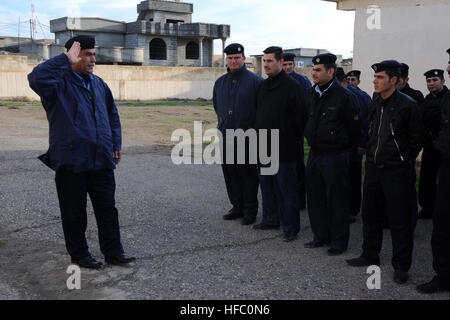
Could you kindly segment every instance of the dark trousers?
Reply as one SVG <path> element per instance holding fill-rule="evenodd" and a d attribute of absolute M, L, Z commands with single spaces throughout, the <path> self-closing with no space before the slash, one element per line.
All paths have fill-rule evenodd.
<path fill-rule="evenodd" d="M 366 162 L 366 172 L 364 184 L 362 213 L 363 223 L 363 256 L 372 260 L 378 260 L 382 245 L 384 215 L 383 212 L 384 207 L 389 221 L 392 240 L 393 253 L 392 260 L 392 264 L 396 270 L 409 271 L 411 264 L 413 245 L 413 221 L 412 217 L 411 188 L 413 178 L 411 171 L 411 167 L 410 163 L 393 167 L 379 168 L 372 163 Z"/>
<path fill-rule="evenodd" d="M 306 179 L 308 210 L 311 227 L 314 236 L 314 240 L 325 243 L 330 241 L 332 247 L 341 250 L 346 250 L 348 245 L 349 237 L 349 152 L 347 151 L 336 154 L 324 154 L 318 155 L 311 151 L 308 160 L 306 171 Z"/>
<path fill-rule="evenodd" d="M 298 195 L 298 181 L 296 171 L 296 162 L 281 162 L 279 165 L 279 170 L 277 174 L 273 175 L 260 175 L 260 183 L 262 195 L 263 214 L 262 223 L 267 224 L 276 225 L 281 221 L 281 226 L 284 232 L 297 233 L 300 231 L 300 207 Z"/>
<path fill-rule="evenodd" d="M 258 201 L 257 196 L 259 183 L 257 165 L 245 164 L 222 164 L 222 168 L 229 199 L 235 211 L 244 213 L 244 216 L 250 218 L 255 218 L 258 210 Z"/>
<path fill-rule="evenodd" d="M 350 156 L 350 215 L 357 216 L 360 211 L 361 207 L 362 175 L 362 155 L 359 155 L 357 149 L 352 149 Z"/>
<path fill-rule="evenodd" d="M 304 150 L 303 137 L 302 140 L 298 147 L 299 149 L 299 154 L 296 168 L 298 180 L 299 192 L 300 209 L 302 209 L 306 207 L 306 178 L 305 173 L 306 167 L 305 169 L 304 154 Z"/>
<path fill-rule="evenodd" d="M 87 214 L 86 210 L 87 200 L 87 194 L 89 194 L 93 207 L 98 229 L 98 234 L 101 252 L 106 256 L 113 256 L 123 253 L 123 249 L 120 241 L 120 236 L 118 216 L 118 212 L 115 206 L 115 182 L 113 170 L 103 170 L 75 173 L 71 170 L 65 167 L 61 167 L 56 172 L 55 178 L 61 213 L 63 229 L 67 250 L 70 256 L 75 259 L 85 258 L 89 254 L 88 247 L 85 235 L 87 224 Z"/>
<path fill-rule="evenodd" d="M 419 184 L 419 190 L 418 195 L 419 203 L 422 208 L 422 214 L 425 216 L 429 216 L 431 217 L 434 211 L 435 201 L 436 197 L 437 181 L 441 160 L 440 153 L 434 146 L 432 141 L 428 141 L 430 142 L 425 143 L 423 150 Z"/>
<path fill-rule="evenodd" d="M 449 286 L 450 286 L 450 164 L 442 164 L 439 173 L 439 182 L 437 188 L 437 195 L 436 199 L 435 210 L 433 213 L 433 229 L 431 242 L 433 258 L 433 268 L 442 282 Z"/>

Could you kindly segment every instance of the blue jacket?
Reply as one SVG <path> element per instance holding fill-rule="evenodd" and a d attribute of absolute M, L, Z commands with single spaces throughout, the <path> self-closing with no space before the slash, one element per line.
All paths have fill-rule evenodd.
<path fill-rule="evenodd" d="M 115 169 L 115 164 L 112 152 L 121 150 L 121 126 L 118 112 L 111 91 L 103 80 L 97 76 L 91 75 L 91 83 L 88 89 L 78 75 L 73 72 L 67 56 L 63 53 L 39 65 L 28 75 L 29 85 L 41 98 L 49 123 L 49 151 L 38 158 L 55 171 L 62 165 L 71 166 L 76 172 L 105 169 Z"/>
<path fill-rule="evenodd" d="M 215 82 L 213 92 L 213 103 L 218 119 L 218 129 L 224 133 L 226 129 L 241 129 L 246 130 L 254 127 L 256 111 L 256 92 L 259 85 L 263 80 L 261 77 L 249 71 L 244 67 L 235 73 L 229 72 L 222 76 Z"/>
<path fill-rule="evenodd" d="M 309 96 L 309 90 L 310 90 L 312 86 L 309 80 L 306 76 L 299 74 L 294 71 L 293 72 L 289 74 L 289 76 L 297 81 L 301 86 L 304 91 L 305 98 Z"/>
<path fill-rule="evenodd" d="M 349 84 L 347 87 L 351 92 L 355 94 L 358 100 L 360 109 L 359 117 L 361 122 L 361 135 L 360 140 L 358 144 L 359 147 L 366 148 L 368 137 L 368 107 L 372 102 L 372 100 L 368 94 L 360 89 L 356 88 Z"/>

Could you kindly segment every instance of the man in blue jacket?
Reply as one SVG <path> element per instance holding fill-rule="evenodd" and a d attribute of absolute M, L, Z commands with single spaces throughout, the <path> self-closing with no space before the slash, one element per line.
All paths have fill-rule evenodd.
<path fill-rule="evenodd" d="M 215 83 L 213 91 L 213 105 L 218 118 L 218 129 L 222 134 L 225 143 L 227 136 L 227 129 L 235 130 L 240 129 L 245 131 L 254 127 L 256 108 L 256 90 L 263 79 L 257 75 L 247 70 L 245 64 L 244 47 L 240 44 L 234 43 L 227 46 L 224 50 L 228 68 L 228 72 L 219 78 Z M 235 140 L 234 147 L 234 159 L 233 163 L 227 163 L 226 158 L 227 150 L 224 142 L 223 162 L 222 168 L 229 199 L 233 207 L 222 217 L 226 220 L 233 220 L 243 217 L 242 224 L 249 225 L 255 222 L 258 209 L 258 202 L 257 197 L 259 184 L 257 167 L 256 163 L 249 163 L 248 144 L 246 142 L 246 162 L 243 164 L 237 164 L 236 158 L 237 150 L 236 138 L 232 138 Z"/>
<path fill-rule="evenodd" d="M 59 200 L 66 247 L 73 263 L 83 267 L 96 269 L 101 268 L 102 263 L 94 259 L 89 252 L 85 235 L 87 224 L 86 206 L 88 192 L 93 206 L 99 232 L 100 249 L 107 263 L 117 265 L 126 264 L 136 259 L 124 254 L 120 239 L 118 212 L 115 206 L 115 182 L 113 169 L 121 161 L 121 128 L 119 116 L 110 90 L 104 81 L 93 74 L 95 62 L 95 38 L 88 36 L 78 36 L 69 40 L 65 46 L 69 52 L 59 55 L 39 65 L 28 75 L 29 85 L 41 98 L 49 123 L 49 148 L 46 154 L 39 157 L 41 161 L 56 172 L 55 180 Z"/>

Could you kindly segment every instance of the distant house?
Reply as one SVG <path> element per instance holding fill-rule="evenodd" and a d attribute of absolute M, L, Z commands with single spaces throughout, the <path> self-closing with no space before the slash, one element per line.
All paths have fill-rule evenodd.
<path fill-rule="evenodd" d="M 373 76 L 372 64 L 387 59 L 395 59 L 410 65 L 410 85 L 426 94 L 426 86 L 423 73 L 430 69 L 436 68 L 445 69 L 447 64 L 448 58 L 446 51 L 450 46 L 448 38 L 450 31 L 449 15 L 450 11 L 450 0 L 445 0 L 323 0 L 321 1 L 335 2 L 338 10 L 348 10 L 355 11 L 353 68 L 361 70 L 361 87 L 368 92 L 373 92 L 372 82 Z"/>

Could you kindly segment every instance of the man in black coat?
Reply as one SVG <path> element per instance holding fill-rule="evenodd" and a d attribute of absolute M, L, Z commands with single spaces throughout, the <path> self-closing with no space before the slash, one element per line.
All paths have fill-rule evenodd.
<path fill-rule="evenodd" d="M 437 180 L 440 164 L 440 154 L 435 147 L 435 143 L 439 135 L 441 124 L 441 115 L 442 101 L 448 90 L 445 85 L 444 74 L 444 70 L 433 69 L 426 72 L 425 74 L 428 89 L 430 92 L 426 97 L 421 107 L 422 120 L 424 128 L 425 138 L 422 157 L 418 195 L 419 203 L 421 207 L 419 214 L 419 218 L 424 219 L 431 219 L 434 208 L 437 184 Z"/>
<path fill-rule="evenodd" d="M 374 89 L 377 94 L 369 109 L 369 136 L 366 155 L 366 173 L 364 183 L 362 212 L 363 224 L 363 252 L 361 256 L 347 261 L 350 266 L 362 266 L 379 265 L 379 254 L 381 250 L 383 233 L 383 222 L 385 215 L 379 207 L 380 203 L 386 204 L 387 214 L 391 231 L 393 250 L 392 262 L 394 269 L 394 282 L 403 283 L 407 281 L 412 257 L 414 224 L 411 197 L 411 186 L 413 182 L 411 167 L 422 147 L 423 141 L 423 130 L 419 110 L 416 102 L 396 89 L 396 83 L 399 77 L 401 64 L 394 60 L 387 60 L 371 66 L 375 72 Z"/>
<path fill-rule="evenodd" d="M 245 64 L 244 48 L 241 44 L 233 43 L 226 47 L 224 51 L 227 60 L 228 72 L 219 78 L 215 83 L 213 91 L 213 105 L 217 115 L 218 121 L 218 129 L 222 134 L 223 139 L 226 140 L 228 129 L 236 130 L 241 129 L 245 131 L 254 127 L 256 107 L 256 92 L 257 88 L 263 79 L 257 75 L 247 70 Z M 227 150 L 226 143 L 222 143 L 224 147 L 222 168 L 228 196 L 233 207 L 229 212 L 222 217 L 226 220 L 233 220 L 243 217 L 241 224 L 246 225 L 252 224 L 256 219 L 258 208 L 258 202 L 257 198 L 258 190 L 258 176 L 256 163 L 249 163 L 248 152 L 248 148 L 246 148 L 246 163 L 242 164 L 238 164 L 236 160 L 237 152 L 242 151 L 237 148 L 236 138 L 233 137 L 234 141 L 232 146 L 234 153 L 233 163 L 227 163 L 226 158 Z"/>
<path fill-rule="evenodd" d="M 442 101 L 442 127 L 436 146 L 441 154 L 441 165 L 439 173 L 439 178 L 435 208 L 433 215 L 433 230 L 431 243 L 433 258 L 433 268 L 436 274 L 430 282 L 419 285 L 417 288 L 421 293 L 433 293 L 441 291 L 450 291 L 450 216 L 449 212 L 450 204 L 450 128 L 449 120 L 450 114 L 450 91 L 448 91 Z M 450 49 L 448 49 L 449 58 L 447 70 L 450 77 Z"/>
<path fill-rule="evenodd" d="M 313 80 L 315 84 L 310 91 L 310 100 L 309 117 L 305 131 L 305 135 L 311 148 L 306 168 L 306 178 L 308 211 L 314 239 L 304 245 L 308 248 L 315 248 L 320 247 L 327 243 L 331 243 L 331 247 L 327 253 L 332 256 L 342 254 L 347 248 L 349 239 L 350 191 L 349 173 L 350 169 L 350 150 L 357 146 L 360 135 L 359 106 L 355 96 L 347 89 L 341 86 L 335 77 L 336 69 L 336 56 L 330 53 L 314 56 Z"/>
<path fill-rule="evenodd" d="M 299 84 L 285 73 L 282 68 L 283 58 L 282 47 L 269 47 L 264 52 L 264 69 L 269 78 L 262 82 L 257 92 L 257 106 L 255 127 L 258 131 L 259 137 L 259 147 L 266 142 L 273 160 L 278 155 L 279 163 L 278 171 L 274 174 L 266 175 L 263 171 L 265 166 L 260 155 L 260 182 L 263 205 L 263 218 L 261 223 L 253 227 L 257 229 L 266 229 L 277 228 L 277 215 L 284 233 L 284 241 L 290 241 L 295 240 L 300 229 L 300 207 L 298 189 L 298 179 L 296 169 L 298 158 L 298 141 L 302 138 L 307 116 L 304 94 Z M 278 141 L 272 141 L 270 136 L 276 132 L 280 133 Z M 261 130 L 268 130 L 268 138 L 265 142 Z"/>

